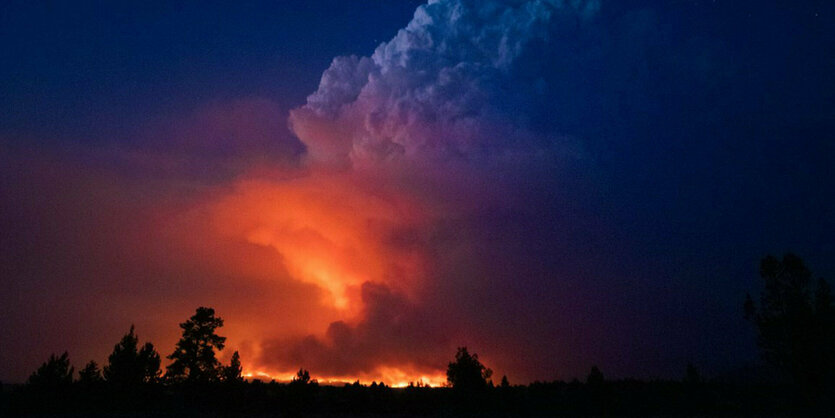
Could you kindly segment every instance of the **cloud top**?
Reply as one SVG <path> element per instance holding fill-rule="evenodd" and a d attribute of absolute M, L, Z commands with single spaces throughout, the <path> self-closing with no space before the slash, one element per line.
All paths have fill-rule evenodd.
<path fill-rule="evenodd" d="M 363 166 L 393 159 L 472 159 L 503 152 L 527 144 L 532 138 L 520 130 L 525 115 L 516 108 L 508 110 L 506 100 L 522 101 L 516 107 L 529 107 L 541 100 L 535 92 L 542 87 L 547 66 L 525 69 L 524 80 L 517 69 L 519 58 L 533 49 L 549 43 L 560 26 L 573 26 L 595 14 L 599 6 L 597 1 L 492 1 L 482 2 L 451 0 L 431 2 L 418 8 L 411 22 L 390 41 L 380 45 L 370 57 L 337 57 L 323 74 L 318 90 L 309 96 L 306 105 L 291 112 L 290 121 L 292 129 L 305 144 L 312 161 L 338 165 Z"/>

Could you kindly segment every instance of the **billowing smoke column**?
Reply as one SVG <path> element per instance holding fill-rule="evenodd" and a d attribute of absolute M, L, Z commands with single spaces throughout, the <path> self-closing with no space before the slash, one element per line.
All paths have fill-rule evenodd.
<path fill-rule="evenodd" d="M 527 337 L 546 342 L 555 330 L 548 312 L 525 308 L 528 298 L 553 296 L 547 267 L 556 238 L 568 238 L 582 222 L 568 205 L 556 204 L 560 172 L 568 165 L 582 171 L 582 151 L 575 139 L 536 125 L 534 113 L 546 98 L 551 63 L 535 63 L 534 56 L 551 45 L 565 24 L 574 28 L 592 18 L 598 7 L 595 1 L 450 1 L 434 1 L 418 8 L 412 21 L 389 42 L 380 45 L 371 57 L 337 57 L 324 73 L 318 90 L 309 96 L 307 104 L 291 112 L 290 127 L 307 148 L 308 175 L 288 181 L 245 185 L 223 203 L 219 223 L 233 235 L 245 235 L 249 241 L 281 252 L 291 275 L 325 289 L 325 301 L 343 312 L 325 331 L 305 336 L 273 338 L 262 344 L 259 362 L 264 369 L 287 371 L 302 365 L 322 375 L 345 378 L 401 376 L 440 382 L 446 361 L 457 345 L 471 344 L 504 370 L 513 367 L 514 354 L 528 350 L 490 340 L 520 337 L 517 324 L 529 329 Z M 542 347 L 534 346 L 535 356 L 543 356 Z M 498 293 L 515 292 L 517 300 Z M 539 364 L 535 357 L 522 362 Z M 538 287 L 540 295 L 526 294 Z"/>
<path fill-rule="evenodd" d="M 309 97 L 306 105 L 292 112 L 290 119 L 292 129 L 306 145 L 310 158 L 316 162 L 347 164 L 358 167 L 390 160 L 415 159 L 477 159 L 526 147 L 531 140 L 523 129 L 530 109 L 539 104 L 550 69 L 546 66 L 518 68 L 518 60 L 551 43 L 555 30 L 564 25 L 575 25 L 594 14 L 598 3 L 582 1 L 512 1 L 506 2 L 434 1 L 418 8 L 412 21 L 389 42 L 379 46 L 371 57 L 338 57 L 324 73 L 318 90 Z"/>

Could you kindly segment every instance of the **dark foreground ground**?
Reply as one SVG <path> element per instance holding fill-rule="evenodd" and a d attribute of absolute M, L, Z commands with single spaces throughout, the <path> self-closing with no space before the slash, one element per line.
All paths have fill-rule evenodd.
<path fill-rule="evenodd" d="M 338 387 L 255 382 L 193 386 L 150 385 L 118 389 L 104 385 L 73 385 L 57 388 L 38 388 L 20 385 L 3 387 L 1 416 L 82 417 L 254 417 L 449 417 L 472 416 L 503 417 L 582 417 L 613 416 L 636 417 L 719 416 L 736 417 L 740 416 L 763 417 L 828 416 L 835 414 L 835 398 L 832 391 L 812 391 L 778 385 L 739 385 L 661 381 L 625 381 L 594 384 L 571 382 L 536 383 L 526 386 L 490 387 L 483 390 L 464 392 L 449 388 L 368 386 L 355 384 Z"/>

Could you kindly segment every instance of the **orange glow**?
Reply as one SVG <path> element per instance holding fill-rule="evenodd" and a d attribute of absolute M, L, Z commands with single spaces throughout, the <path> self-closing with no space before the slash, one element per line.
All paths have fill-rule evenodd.
<path fill-rule="evenodd" d="M 240 182 L 231 195 L 221 200 L 214 208 L 214 224 L 221 234 L 261 246 L 271 248 L 281 255 L 287 271 L 297 280 L 315 285 L 322 289 L 325 304 L 353 316 L 361 310 L 354 291 L 365 281 L 384 283 L 408 292 L 420 275 L 420 262 L 416 257 L 402 254 L 392 254 L 385 244 L 385 233 L 392 228 L 415 223 L 421 219 L 420 211 L 404 199 L 377 196 L 371 191 L 363 190 L 361 182 L 350 178 L 317 175 L 278 182 L 255 180 Z M 391 282 L 390 271 L 398 271 L 397 282 Z"/>
<path fill-rule="evenodd" d="M 261 269 L 285 272 L 271 280 L 287 280 L 318 289 L 318 299 L 293 310 L 276 311 L 277 321 L 286 321 L 292 317 L 294 329 L 285 328 L 267 335 L 271 338 L 308 335 L 323 339 L 330 323 L 338 321 L 352 325 L 361 323 L 366 312 L 362 294 L 362 284 L 369 282 L 383 285 L 407 298 L 420 299 L 420 285 L 424 283 L 426 259 L 423 253 L 407 245 L 391 244 L 402 231 L 425 230 L 428 210 L 402 191 L 381 190 L 381 180 L 372 181 L 356 173 L 331 173 L 325 172 L 289 179 L 273 180 L 261 178 L 240 180 L 232 188 L 209 200 L 199 216 L 207 215 L 213 232 L 224 239 L 259 248 L 259 254 L 273 253 L 274 266 L 251 259 L 239 268 L 251 271 L 254 263 Z M 234 330 L 230 327 L 230 336 L 247 343 L 247 352 L 241 351 L 248 377 L 283 381 L 290 380 L 297 370 L 273 370 L 263 351 L 263 326 L 252 327 L 245 323 Z M 392 386 L 406 386 L 410 381 L 441 385 L 445 378 L 435 370 L 419 370 L 407 365 L 395 364 L 358 375 L 317 377 L 322 382 L 384 381 Z M 316 367 L 299 363 L 298 367 Z M 270 277 L 268 272 L 259 277 Z"/>
<path fill-rule="evenodd" d="M 398 368 L 390 367 L 384 367 L 380 369 L 380 380 L 381 380 L 394 387 L 405 387 L 412 383 L 417 384 L 418 382 L 432 386 L 443 386 L 446 382 L 446 375 L 441 373 L 420 373 L 408 372 Z"/>
<path fill-rule="evenodd" d="M 436 387 L 440 387 L 446 385 L 446 375 L 439 372 L 428 372 L 424 373 L 406 370 L 396 367 L 380 367 L 376 373 L 362 374 L 355 376 L 336 376 L 330 377 L 326 376 L 322 377 L 314 375 L 310 376 L 321 384 L 328 385 L 340 385 L 352 383 L 358 381 L 362 384 L 367 385 L 373 382 L 382 382 L 389 386 L 398 388 L 410 386 L 409 384 L 421 384 Z M 260 370 L 255 371 L 248 371 L 242 374 L 247 379 L 259 379 L 263 381 L 269 381 L 274 380 L 278 382 L 288 382 L 295 378 L 296 373 L 270 373 Z"/>

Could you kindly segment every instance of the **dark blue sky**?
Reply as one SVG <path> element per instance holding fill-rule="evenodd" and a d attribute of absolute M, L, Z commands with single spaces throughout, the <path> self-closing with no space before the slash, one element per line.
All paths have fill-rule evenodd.
<path fill-rule="evenodd" d="M 157 244 L 169 230 L 187 230 L 223 196 L 242 193 L 239 179 L 309 178 L 324 196 L 346 188 L 394 202 L 421 202 L 428 218 L 402 225 L 376 212 L 359 232 L 385 254 L 424 260 L 423 287 L 393 283 L 389 276 L 412 273 L 400 264 L 367 281 L 391 287 L 360 299 L 368 311 L 358 316 L 323 309 L 316 330 L 264 326 L 265 347 L 287 341 L 289 330 L 322 336 L 320 357 L 306 359 L 332 374 L 373 376 L 373 360 L 359 372 L 322 359 L 341 345 L 329 340 L 333 324 L 345 319 L 356 338 L 391 350 L 349 347 L 367 358 L 426 357 L 466 340 L 502 369 L 525 378 L 571 378 L 595 363 L 617 376 L 676 376 L 688 361 L 716 374 L 756 360 L 753 329 L 741 317 L 745 292 L 759 292 L 758 261 L 767 254 L 798 253 L 815 273 L 835 281 L 835 5 L 826 1 L 590 1 L 588 9 L 554 12 L 538 24 L 498 16 L 525 1 L 488 2 L 496 11 L 469 0 L 444 0 L 388 52 L 372 61 L 331 61 L 342 55 L 370 56 L 410 21 L 421 1 L 333 1 L 155 4 L 4 2 L 0 7 L 0 218 L 4 289 L 0 341 L 17 341 L 1 351 L 0 379 L 19 379 L 64 342 L 85 357 L 101 356 L 106 349 L 75 341 L 85 334 L 118 336 L 123 324 L 147 308 L 179 315 L 174 306 L 205 300 L 227 303 L 215 286 L 203 285 L 195 298 L 171 297 L 164 305 L 146 288 L 111 320 L 92 320 L 96 313 L 60 299 L 106 288 L 116 300 L 133 293 L 125 283 L 157 274 L 162 294 L 214 256 L 183 243 Z M 411 349 L 409 338 L 385 346 L 387 322 L 369 313 L 383 300 L 407 318 L 414 316 L 420 339 L 440 342 Z M 88 318 L 92 332 L 72 324 L 34 337 L 25 321 L 48 325 L 58 317 Z M 266 350 L 246 365 L 285 367 L 294 354 Z M 279 291 L 320 302 L 297 281 L 282 278 Z M 262 249 L 235 250 L 219 245 L 227 256 L 247 265 Z M 161 318 L 146 321 L 149 336 L 170 339 Z M 158 235 L 121 242 L 147 225 L 166 225 Z M 522 339 L 531 347 L 520 360 L 507 341 Z M 243 295 L 228 304 L 233 318 L 255 314 L 239 308 Z M 490 50 L 496 32 L 518 47 Z M 249 270 L 215 271 L 217 284 Z M 368 155 L 400 162 L 399 168 L 364 160 Z M 281 183 L 265 195 L 298 195 Z M 297 275 L 276 243 L 287 276 Z M 462 4 L 461 21 L 442 7 Z M 326 167 L 341 157 L 356 169 Z M 106 286 L 92 277 L 124 277 Z M 32 307 L 50 303 L 53 307 L 35 315 Z M 186 253 L 175 261 L 159 254 Z M 292 134 L 286 119 L 294 108 Z M 416 360 L 416 371 L 432 368 Z"/>
<path fill-rule="evenodd" d="M 57 140 L 94 142 L 118 140 L 128 128 L 172 112 L 185 112 L 207 101 L 254 95 L 276 100 L 288 109 L 301 103 L 315 89 L 322 72 L 337 55 L 366 54 L 391 36 L 409 20 L 420 1 L 367 1 L 360 7 L 349 2 L 335 0 L 319 2 L 300 1 L 227 3 L 223 2 L 144 3 L 118 2 L 4 2 L 0 14 L 2 32 L 1 107 L 3 130 L 24 133 L 42 133 Z"/>

